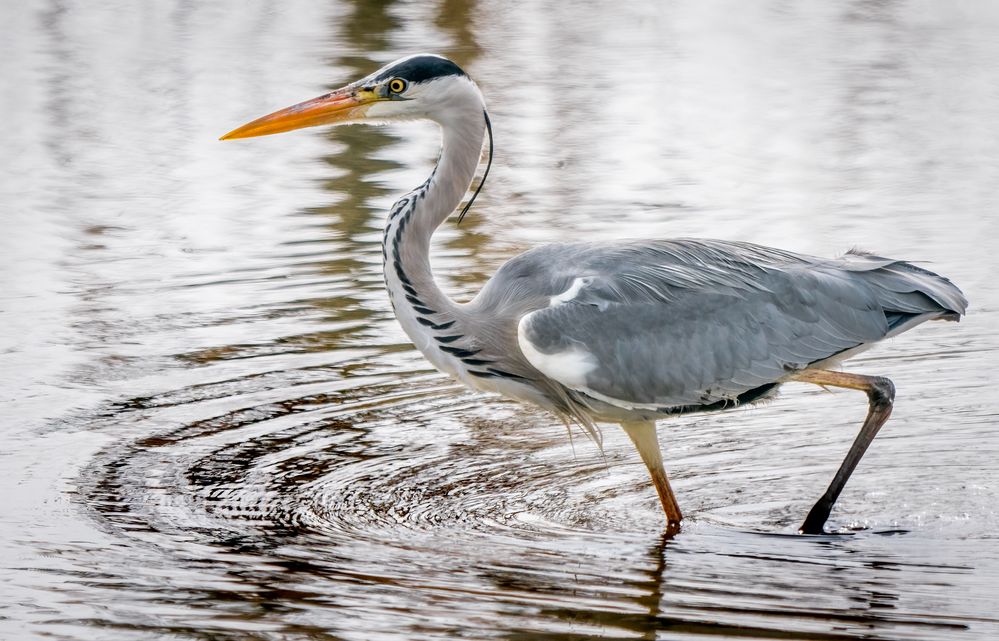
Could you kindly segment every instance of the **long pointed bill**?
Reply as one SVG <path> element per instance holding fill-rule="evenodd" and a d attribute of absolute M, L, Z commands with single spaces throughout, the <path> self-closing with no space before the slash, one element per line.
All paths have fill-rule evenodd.
<path fill-rule="evenodd" d="M 280 110 L 252 121 L 222 136 L 220 140 L 246 138 L 280 133 L 307 127 L 334 124 L 340 124 L 361 119 L 370 104 L 379 100 L 375 93 L 352 86 L 348 86 L 325 95 Z"/>

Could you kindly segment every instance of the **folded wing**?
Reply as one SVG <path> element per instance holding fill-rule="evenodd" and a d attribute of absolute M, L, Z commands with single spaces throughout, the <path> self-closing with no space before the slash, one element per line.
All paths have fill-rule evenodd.
<path fill-rule="evenodd" d="M 533 367 L 571 389 L 624 408 L 663 408 L 730 401 L 815 363 L 877 341 L 932 318 L 958 317 L 967 305 L 959 290 L 944 278 L 904 262 L 855 253 L 833 260 L 818 259 L 747 244 L 715 241 L 681 240 L 657 243 L 629 243 L 582 252 L 570 287 L 547 307 L 522 317 L 518 333 L 521 350 Z"/>

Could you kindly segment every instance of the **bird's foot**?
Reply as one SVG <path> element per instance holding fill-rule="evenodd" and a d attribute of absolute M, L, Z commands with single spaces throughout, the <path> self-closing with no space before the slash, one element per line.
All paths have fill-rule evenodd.
<path fill-rule="evenodd" d="M 799 529 L 799 533 L 812 535 L 825 534 L 824 526 L 830 514 L 832 506 L 832 502 L 827 500 L 823 496 L 813 507 L 809 512 L 805 520 Z"/>

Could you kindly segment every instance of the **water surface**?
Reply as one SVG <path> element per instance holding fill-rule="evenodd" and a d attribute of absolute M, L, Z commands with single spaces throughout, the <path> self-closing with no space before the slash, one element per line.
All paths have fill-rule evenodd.
<path fill-rule="evenodd" d="M 440 3 L 91 3 L 6 2 L 0 10 L 7 32 L 0 45 L 3 234 L 0 238 L 0 496 L 0 637 L 7 639 L 742 639 L 993 639 L 999 636 L 999 442 L 994 374 L 999 363 L 999 118 L 999 8 L 988 2 L 722 3 L 672 2 L 653 7 L 446 0 Z M 447 292 L 466 300 L 507 257 L 542 242 L 620 237 L 706 236 L 751 241 L 824 256 L 857 247 L 928 263 L 963 287 L 973 304 L 965 322 L 925 325 L 852 361 L 848 371 L 891 376 L 899 390 L 895 413 L 854 475 L 832 516 L 830 537 L 798 537 L 795 528 L 831 477 L 865 414 L 862 395 L 790 386 L 770 405 L 661 423 L 668 468 L 688 518 L 683 533 L 669 540 L 644 468 L 623 433 L 607 426 L 602 451 L 543 412 L 463 389 L 429 368 L 395 323 L 382 287 L 379 246 L 384 215 L 394 198 L 423 181 L 437 156 L 437 135 L 430 126 L 312 130 L 252 141 L 219 143 L 216 137 L 244 121 L 353 80 L 393 58 L 418 51 L 444 52 L 478 79 L 489 103 L 497 152 L 488 184 L 462 227 L 446 224 L 435 239 L 434 267 Z"/>

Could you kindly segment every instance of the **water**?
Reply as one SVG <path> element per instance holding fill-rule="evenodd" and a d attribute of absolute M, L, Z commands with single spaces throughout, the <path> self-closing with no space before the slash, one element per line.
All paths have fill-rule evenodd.
<path fill-rule="evenodd" d="M 0 470 L 0 639 L 585 639 L 589 638 L 988 639 L 999 638 L 999 408 L 992 377 L 999 363 L 999 191 L 999 10 L 990 2 L 714 3 L 512 5 L 449 0 L 429 7 L 416 3 L 3 3 L 0 47 L 3 233 L 0 237 Z M 850 371 L 889 375 L 900 389 L 895 413 L 847 487 L 830 523 L 834 536 L 802 537 L 794 529 L 831 477 L 865 413 L 862 395 L 792 386 L 772 405 L 662 423 L 668 468 L 688 519 L 682 534 L 668 540 L 644 467 L 619 429 L 606 427 L 604 453 L 540 411 L 464 390 L 431 370 L 397 327 L 381 285 L 379 241 L 384 213 L 397 195 L 422 182 L 436 156 L 436 133 L 426 126 L 314 131 L 222 144 L 215 138 L 246 120 L 345 83 L 398 56 L 424 49 L 447 53 L 479 80 L 490 107 L 498 147 L 490 181 L 461 229 L 449 224 L 438 235 L 433 258 L 440 281 L 458 299 L 468 298 L 504 259 L 537 243 L 563 239 L 697 235 L 746 240 L 826 256 L 856 246 L 925 261 L 960 284 L 973 303 L 964 323 L 926 325 L 853 361 Z"/>

